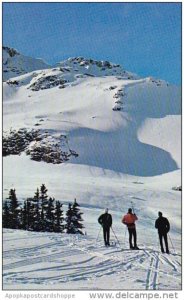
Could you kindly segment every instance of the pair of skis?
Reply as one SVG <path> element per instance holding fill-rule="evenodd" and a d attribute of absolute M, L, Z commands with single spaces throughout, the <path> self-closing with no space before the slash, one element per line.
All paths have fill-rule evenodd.
<path fill-rule="evenodd" d="M 120 248 L 122 248 L 118 239 L 112 227 L 110 227 L 118 244 Z M 101 226 L 100 229 L 98 233 L 98 235 L 96 239 L 96 245 L 102 228 Z M 116 244 L 115 243 L 115 245 L 116 245 Z"/>

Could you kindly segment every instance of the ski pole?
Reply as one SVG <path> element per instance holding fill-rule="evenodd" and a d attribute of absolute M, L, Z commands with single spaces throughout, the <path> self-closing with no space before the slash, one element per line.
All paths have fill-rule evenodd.
<path fill-rule="evenodd" d="M 175 248 L 172 241 L 169 233 L 168 234 L 169 238 L 173 249 L 175 254 L 176 254 Z"/>
<path fill-rule="evenodd" d="M 101 230 L 102 227 L 100 225 L 100 230 L 99 231 L 96 239 L 96 243 L 97 243 Z"/>
<path fill-rule="evenodd" d="M 132 211 L 134 214 L 134 206 L 133 201 L 131 201 Z"/>
<path fill-rule="evenodd" d="M 121 248 L 122 248 L 118 239 L 112 227 L 111 228 L 113 233 L 120 247 Z"/>
<path fill-rule="evenodd" d="M 125 229 L 124 242 L 125 246 L 126 246 L 126 235 L 128 228 L 127 230 L 127 226 Z M 125 247 L 125 248 L 126 248 L 126 247 Z"/>

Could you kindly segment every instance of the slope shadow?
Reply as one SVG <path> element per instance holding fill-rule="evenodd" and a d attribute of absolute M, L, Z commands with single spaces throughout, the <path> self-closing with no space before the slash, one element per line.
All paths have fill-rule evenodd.
<path fill-rule="evenodd" d="M 153 176 L 172 171 L 178 169 L 176 162 L 174 161 L 169 153 L 157 147 L 142 143 L 135 137 L 128 136 L 125 132 L 122 131 L 106 133 L 90 129 L 83 128 L 72 131 L 70 135 L 71 139 L 71 143 L 77 153 L 79 153 L 79 157 L 71 162 L 79 164 L 83 164 L 102 168 L 138 176 Z"/>
<path fill-rule="evenodd" d="M 138 130 L 144 122 L 146 118 L 162 118 L 168 115 L 180 115 L 181 105 L 181 90 L 178 86 L 156 87 L 154 85 L 146 83 L 146 82 L 138 85 L 132 85 L 128 88 L 125 108 L 131 117 L 127 127 L 122 127 L 113 132 L 100 132 L 100 131 L 87 128 L 79 128 L 70 132 L 71 142 L 73 147 L 80 156 L 76 160 L 71 160 L 71 162 L 103 168 L 138 176 L 154 176 L 173 171 L 178 169 L 178 166 L 171 156 L 170 153 L 160 148 L 140 142 L 137 137 Z"/>

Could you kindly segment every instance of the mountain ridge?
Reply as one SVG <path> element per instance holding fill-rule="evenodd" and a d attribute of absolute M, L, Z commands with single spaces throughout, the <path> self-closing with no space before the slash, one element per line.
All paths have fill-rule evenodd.
<path fill-rule="evenodd" d="M 71 57 L 67 59 L 58 62 L 52 65 L 50 65 L 41 58 L 35 58 L 28 56 L 23 55 L 15 49 L 7 46 L 3 46 L 3 81 L 34 71 L 44 69 L 49 69 L 60 68 L 64 72 L 68 72 L 71 70 L 75 72 L 83 71 L 83 75 L 90 76 L 120 76 L 124 77 L 128 79 L 142 79 L 139 75 L 125 70 L 120 64 L 115 63 L 105 60 L 97 60 L 90 58 L 84 58 L 83 56 Z M 147 78 L 155 82 L 159 85 L 163 82 L 169 83 L 164 80 L 153 78 L 155 77 L 148 76 Z M 19 61 L 17 62 L 13 62 L 10 58 L 15 58 L 19 57 L 21 61 L 22 67 Z M 26 58 L 31 65 L 23 67 L 27 63 Z M 15 65 L 17 63 L 19 64 L 19 68 Z M 80 70 L 75 70 L 78 66 Z M 21 67 L 26 69 L 21 69 Z"/>

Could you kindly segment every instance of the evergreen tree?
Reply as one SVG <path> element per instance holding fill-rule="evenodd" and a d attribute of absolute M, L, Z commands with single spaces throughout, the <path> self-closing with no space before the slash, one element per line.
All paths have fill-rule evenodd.
<path fill-rule="evenodd" d="M 31 198 L 29 198 L 24 201 L 24 205 L 22 209 L 21 210 L 21 220 L 20 224 L 21 222 L 20 228 L 24 229 L 25 230 L 31 230 L 32 228 L 33 220 L 33 216 L 31 215 L 33 215 L 31 202 Z"/>
<path fill-rule="evenodd" d="M 66 227 L 66 233 L 70 234 L 74 234 L 75 233 L 75 229 L 73 223 L 73 211 L 72 206 L 69 202 L 67 213 L 66 211 L 66 224 L 65 229 Z"/>
<path fill-rule="evenodd" d="M 48 198 L 47 193 L 48 190 L 47 189 L 45 186 L 45 184 L 42 184 L 40 188 L 40 197 L 43 201 L 44 200 Z M 38 190 L 37 189 L 36 196 L 38 194 Z"/>
<path fill-rule="evenodd" d="M 68 210 L 66 214 L 66 227 L 65 225 L 66 231 L 67 233 L 76 234 L 83 234 L 82 230 L 80 229 L 84 228 L 83 224 L 81 223 L 83 220 L 81 216 L 84 213 L 80 212 L 79 205 L 76 201 L 76 199 L 75 198 L 73 205 L 69 204 Z"/>
<path fill-rule="evenodd" d="M 3 204 L 3 209 L 2 220 L 2 224 L 3 228 L 10 228 L 11 224 L 11 216 L 9 204 L 7 200 L 5 200 Z"/>
<path fill-rule="evenodd" d="M 81 223 L 83 220 L 81 216 L 84 213 L 80 212 L 80 207 L 79 209 L 80 205 L 77 203 L 76 199 L 74 199 L 74 203 L 72 209 L 73 207 L 73 217 L 72 217 L 74 229 L 75 229 L 75 233 L 83 234 L 82 230 L 80 229 L 84 228 L 83 224 Z"/>
<path fill-rule="evenodd" d="M 26 230 L 30 230 L 39 231 L 38 226 L 40 220 L 39 203 L 39 199 L 36 199 L 38 198 L 34 196 L 34 198 L 27 198 L 26 202 L 25 200 L 24 202 L 24 206 L 22 210 L 21 210 L 22 228 Z"/>
<path fill-rule="evenodd" d="M 7 228 L 11 228 L 38 231 L 61 232 L 66 228 L 67 229 L 67 233 L 79 233 L 79 230 L 76 230 L 75 227 L 82 228 L 78 221 L 81 221 L 79 217 L 81 215 L 76 208 L 76 202 L 74 207 L 69 203 L 69 209 L 67 213 L 67 226 L 65 227 L 63 224 L 64 219 L 63 214 L 62 204 L 58 201 L 50 197 L 48 200 L 47 189 L 44 184 L 42 184 L 39 191 L 38 187 L 33 198 L 27 198 L 24 202 L 23 207 L 19 207 L 18 201 L 16 195 L 15 189 L 11 189 L 9 193 L 9 201 L 5 200 L 3 207 L 3 227 Z M 74 216 L 74 211 L 78 218 L 76 221 L 76 216 Z"/>
<path fill-rule="evenodd" d="M 47 191 L 48 191 L 43 183 L 41 187 L 40 186 L 40 191 L 41 207 L 41 218 L 40 227 L 42 231 L 45 231 L 46 229 L 46 213 L 48 205 L 48 198 Z"/>
<path fill-rule="evenodd" d="M 23 207 L 21 217 L 22 215 L 21 221 L 21 225 L 22 229 L 27 230 L 28 228 L 28 215 L 27 204 L 27 200 L 24 201 L 24 205 Z"/>
<path fill-rule="evenodd" d="M 27 201 L 27 230 L 35 230 L 35 224 L 37 216 L 36 215 L 36 210 L 37 202 L 35 205 L 35 199 L 33 198 L 28 198 Z"/>
<path fill-rule="evenodd" d="M 35 213 L 34 226 L 34 230 L 36 231 L 40 231 L 42 230 L 41 221 L 41 215 L 38 201 L 35 205 Z"/>
<path fill-rule="evenodd" d="M 39 201 L 40 197 L 39 188 L 37 188 L 36 193 L 35 191 L 34 199 L 38 201 Z"/>
<path fill-rule="evenodd" d="M 17 229 L 18 229 L 20 224 L 19 221 L 19 206 L 18 201 L 16 195 L 16 190 L 14 189 L 10 189 L 9 194 L 9 198 L 7 199 L 10 199 L 10 216 L 11 214 L 10 228 Z"/>
<path fill-rule="evenodd" d="M 57 232 L 63 232 L 64 228 L 63 222 L 64 220 L 63 215 L 62 204 L 58 201 L 56 201 L 55 211 L 54 216 L 54 231 Z"/>
<path fill-rule="evenodd" d="M 41 225 L 41 215 L 40 210 L 41 212 L 40 203 L 40 195 L 38 187 L 35 193 L 34 198 L 32 199 L 34 207 L 34 225 L 33 229 L 36 231 L 40 231 L 42 230 Z"/>
<path fill-rule="evenodd" d="M 46 209 L 46 213 L 45 218 L 46 216 L 45 220 L 46 224 L 46 231 L 50 231 L 50 232 L 54 231 L 54 217 L 55 207 L 54 205 L 55 199 L 50 197 L 48 201 L 48 207 Z"/>
<path fill-rule="evenodd" d="M 31 208 L 31 203 L 30 199 L 27 199 L 27 230 L 30 230 L 31 228 L 32 214 L 31 216 L 32 212 L 31 210 L 32 206 Z"/>

